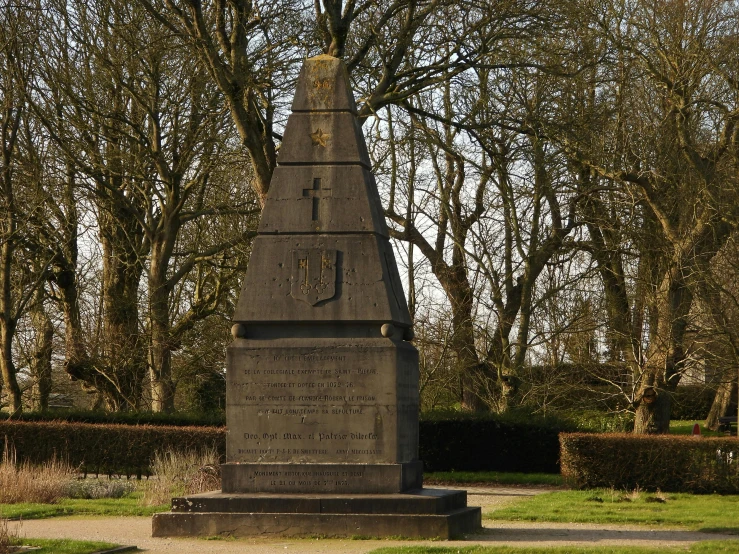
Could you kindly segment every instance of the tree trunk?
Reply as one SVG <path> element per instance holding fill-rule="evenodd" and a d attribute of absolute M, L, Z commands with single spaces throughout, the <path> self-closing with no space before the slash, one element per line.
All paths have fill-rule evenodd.
<path fill-rule="evenodd" d="M 142 382 L 146 366 L 138 319 L 138 293 L 139 273 L 135 271 L 124 261 L 116 258 L 118 254 L 105 256 L 104 265 L 103 294 L 104 332 L 102 350 L 105 356 L 104 370 L 111 384 L 103 390 L 108 408 L 114 411 L 136 408 L 140 400 Z"/>
<path fill-rule="evenodd" d="M 456 356 L 456 369 L 460 377 L 462 388 L 461 405 L 464 410 L 476 412 L 487 410 L 487 405 L 483 398 L 485 385 L 485 381 L 481 371 L 481 366 L 479 357 L 475 347 L 473 318 L 474 300 L 473 293 L 468 281 L 466 270 L 461 257 L 462 253 L 453 256 L 452 266 L 447 266 L 434 272 L 443 287 L 451 305 L 452 315 L 452 327 L 451 348 Z M 460 248 L 455 245 L 455 251 Z"/>
<path fill-rule="evenodd" d="M 674 391 L 679 382 L 685 356 L 684 349 L 685 331 L 687 327 L 687 317 L 693 297 L 691 292 L 681 277 L 683 268 L 676 265 L 667 273 L 657 297 L 657 328 L 651 340 L 641 384 L 636 399 L 637 405 L 634 430 L 635 434 L 669 433 L 671 403 L 669 391 Z M 648 399 L 652 392 L 657 396 L 650 401 L 645 400 L 645 392 Z"/>
<path fill-rule="evenodd" d="M 151 407 L 153 412 L 174 412 L 174 389 L 171 372 L 171 357 L 172 347 L 171 343 L 168 304 L 169 297 L 166 286 L 153 284 L 154 279 L 150 279 L 150 320 L 151 342 L 149 367 L 151 386 L 152 403 Z"/>
<path fill-rule="evenodd" d="M 17 381 L 16 370 L 12 356 L 12 345 L 16 327 L 16 321 L 12 312 L 11 280 L 13 245 L 12 238 L 12 232 L 9 232 L 5 241 L 0 247 L 0 370 L 5 387 L 9 396 L 9 406 L 12 414 L 20 413 L 22 409 L 22 400 L 21 391 Z M 11 231 L 16 227 L 9 225 Z"/>
<path fill-rule="evenodd" d="M 15 321 L 7 321 L 3 318 L 0 318 L 0 369 L 9 397 L 9 406 L 11 414 L 17 414 L 22 412 L 22 394 L 16 376 L 16 369 L 12 357 L 12 342 L 15 330 Z"/>
<path fill-rule="evenodd" d="M 656 388 L 642 387 L 641 399 L 635 415 L 634 430 L 634 434 L 665 434 L 669 433 L 670 414 L 671 406 L 671 399 L 669 393 L 664 389 Z M 648 394 L 652 390 L 656 391 L 656 395 L 652 401 L 648 403 L 644 399 L 644 391 Z"/>
<path fill-rule="evenodd" d="M 135 409 L 140 405 L 146 368 L 145 342 L 141 336 L 139 325 L 139 285 L 143 267 L 139 251 L 141 228 L 126 206 L 111 198 L 109 202 L 105 202 L 99 219 L 103 249 L 103 271 L 102 288 L 104 321 L 103 326 L 103 343 L 100 349 L 103 354 L 103 363 L 99 369 L 105 373 L 102 377 L 109 382 L 103 390 L 109 410 L 120 410 Z"/>
<path fill-rule="evenodd" d="M 733 379 L 726 376 L 722 380 L 717 390 L 707 417 L 705 423 L 705 428 L 715 431 L 719 428 L 719 418 L 726 416 L 731 400 L 732 394 L 737 386 L 737 376 L 734 374 Z"/>
<path fill-rule="evenodd" d="M 12 344 L 17 322 L 17 316 L 14 312 L 12 278 L 14 249 L 17 238 L 17 216 L 12 174 L 13 156 L 16 152 L 16 143 L 21 111 L 12 104 L 13 96 L 6 94 L 3 108 L 0 146 L 2 157 L 2 165 L 0 173 L 0 208 L 2 212 L 0 222 L 0 370 L 3 382 L 8 393 L 11 414 L 22 412 L 22 400 L 12 356 Z"/>
<path fill-rule="evenodd" d="M 32 361 L 30 371 L 34 382 L 32 404 L 33 409 L 43 411 L 48 409 L 49 396 L 52 388 L 52 362 L 54 327 L 50 318 L 43 308 L 44 287 L 39 287 L 36 296 L 36 302 L 31 312 L 31 316 L 36 335 L 35 340 L 35 350 Z"/>
<path fill-rule="evenodd" d="M 167 273 L 179 228 L 179 220 L 170 213 L 165 211 L 160 222 L 161 232 L 157 234 L 152 244 L 148 279 L 149 295 L 149 316 L 151 339 L 149 366 L 152 400 L 152 412 L 174 412 L 174 384 L 172 378 L 171 358 L 173 349 L 169 308 L 170 284 L 167 278 Z"/>

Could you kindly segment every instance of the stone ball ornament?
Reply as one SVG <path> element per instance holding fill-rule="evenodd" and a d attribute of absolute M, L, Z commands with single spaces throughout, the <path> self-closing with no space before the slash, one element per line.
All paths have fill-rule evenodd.
<path fill-rule="evenodd" d="M 247 330 L 246 326 L 240 323 L 235 323 L 231 328 L 231 333 L 234 339 L 245 338 L 247 337 Z"/>

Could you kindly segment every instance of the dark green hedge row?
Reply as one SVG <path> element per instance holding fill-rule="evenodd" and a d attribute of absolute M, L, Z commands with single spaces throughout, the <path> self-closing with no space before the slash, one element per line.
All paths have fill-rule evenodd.
<path fill-rule="evenodd" d="M 15 449 L 18 460 L 38 464 L 55 457 L 65 459 L 85 472 L 135 475 L 148 474 L 151 458 L 155 451 L 169 450 L 182 451 L 215 448 L 222 456 L 225 452 L 226 429 L 222 427 L 179 427 L 171 426 L 96 424 L 61 422 L 34 422 L 0 421 L 0 449 L 6 442 Z M 422 421 L 420 425 L 420 456 L 428 471 L 484 471 L 558 472 L 558 428 L 490 419 L 461 419 Z"/>
<path fill-rule="evenodd" d="M 148 474 L 152 455 L 157 451 L 173 450 L 178 451 L 215 449 L 222 457 L 225 453 L 225 427 L 181 427 L 169 426 L 96 424 L 61 422 L 34 422 L 0 421 L 0 449 L 7 445 L 15 450 L 17 461 L 39 464 L 55 457 L 65 460 L 85 473 L 111 473 L 134 475 Z"/>
<path fill-rule="evenodd" d="M 86 410 L 51 410 L 44 412 L 24 412 L 19 415 L 10 416 L 6 413 L 0 411 L 0 420 L 33 421 L 62 421 L 97 424 L 151 425 L 188 426 L 225 426 L 225 413 L 221 411 L 209 413 L 188 413 L 182 412 L 172 413 L 132 412 L 110 412 Z"/>
<path fill-rule="evenodd" d="M 561 469 L 564 481 L 575 488 L 612 487 L 631 490 L 638 487 L 647 490 L 654 490 L 705 493 L 739 494 L 739 439 L 718 437 L 709 438 L 673 435 L 649 435 L 562 433 L 560 437 L 561 453 Z"/>
<path fill-rule="evenodd" d="M 439 420 L 421 420 L 420 425 L 420 457 L 427 471 L 502 471 L 558 473 L 559 444 L 558 435 L 564 424 L 552 422 L 530 423 L 490 418 L 466 418 Z"/>

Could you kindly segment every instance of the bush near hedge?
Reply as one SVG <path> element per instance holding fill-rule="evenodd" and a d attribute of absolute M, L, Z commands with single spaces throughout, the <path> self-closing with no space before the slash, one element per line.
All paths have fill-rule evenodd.
<path fill-rule="evenodd" d="M 576 489 L 611 487 L 630 490 L 636 488 L 677 492 L 739 494 L 739 439 L 730 437 L 713 437 L 709 438 L 675 435 L 590 434 L 582 433 L 561 433 L 560 438 L 561 453 L 560 458 L 562 475 L 565 482 Z"/>
<path fill-rule="evenodd" d="M 140 476 L 149 474 L 151 459 L 155 451 L 178 451 L 215 449 L 222 458 L 225 454 L 225 441 L 226 429 L 222 427 L 197 427 L 76 423 L 62 421 L 48 422 L 0 421 L 0 448 L 14 448 L 18 462 L 40 464 L 55 457 L 66 461 L 86 473 L 111 473 Z"/>
<path fill-rule="evenodd" d="M 530 415 L 516 415 L 505 417 L 493 415 L 482 415 L 445 414 L 442 418 L 427 415 L 420 422 L 419 430 L 420 456 L 426 471 L 502 471 L 559 473 L 559 431 L 572 429 L 572 424 L 552 418 L 537 418 Z"/>
<path fill-rule="evenodd" d="M 702 385 L 685 385 L 677 387 L 675 391 L 671 392 L 671 419 L 676 420 L 697 420 L 706 419 L 715 397 L 716 392 L 715 388 Z M 729 413 L 736 414 L 736 404 L 734 401 L 729 409 Z"/>

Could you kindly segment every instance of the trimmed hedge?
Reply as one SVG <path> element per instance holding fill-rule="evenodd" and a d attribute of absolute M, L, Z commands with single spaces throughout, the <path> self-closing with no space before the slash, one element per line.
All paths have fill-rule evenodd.
<path fill-rule="evenodd" d="M 7 443 L 15 449 L 18 460 L 38 464 L 56 457 L 64 459 L 84 472 L 141 475 L 148 474 L 153 453 L 158 450 L 182 451 L 215 448 L 222 457 L 225 452 L 226 427 L 180 427 L 172 426 L 97 424 L 66 422 L 46 422 L 0 421 L 0 449 Z M 558 433 L 561 428 L 552 423 L 548 425 L 496 420 L 489 417 L 474 419 L 468 416 L 455 419 L 425 420 L 420 423 L 420 455 L 427 471 L 510 471 L 558 473 Z"/>
<path fill-rule="evenodd" d="M 575 488 L 613 487 L 621 489 L 640 489 L 679 492 L 738 494 L 739 490 L 739 439 L 728 437 L 715 437 L 709 438 L 673 435 L 593 434 L 577 433 L 561 433 L 560 438 L 562 475 L 566 483 Z"/>
<path fill-rule="evenodd" d="M 420 456 L 426 471 L 502 471 L 559 473 L 559 447 L 558 434 L 563 429 L 561 425 L 528 423 L 488 418 L 468 418 L 437 420 L 421 420 L 420 425 Z"/>
<path fill-rule="evenodd" d="M 5 412 L 0 412 L 0 421 L 6 420 L 23 421 L 39 421 L 56 422 L 61 421 L 96 424 L 153 425 L 184 426 L 225 426 L 225 412 L 219 411 L 204 413 L 189 413 L 185 412 L 169 413 L 137 412 L 108 412 L 93 410 L 83 410 L 73 409 L 65 410 L 34 411 L 11 415 Z"/>
<path fill-rule="evenodd" d="M 18 461 L 40 464 L 55 457 L 65 460 L 85 473 L 113 473 L 140 476 L 148 473 L 153 452 L 170 449 L 180 451 L 214 448 L 222 457 L 225 453 L 225 441 L 226 429 L 222 427 L 181 427 L 169 426 L 97 424 L 57 422 L 0 421 L 0 447 L 14 447 Z"/>

